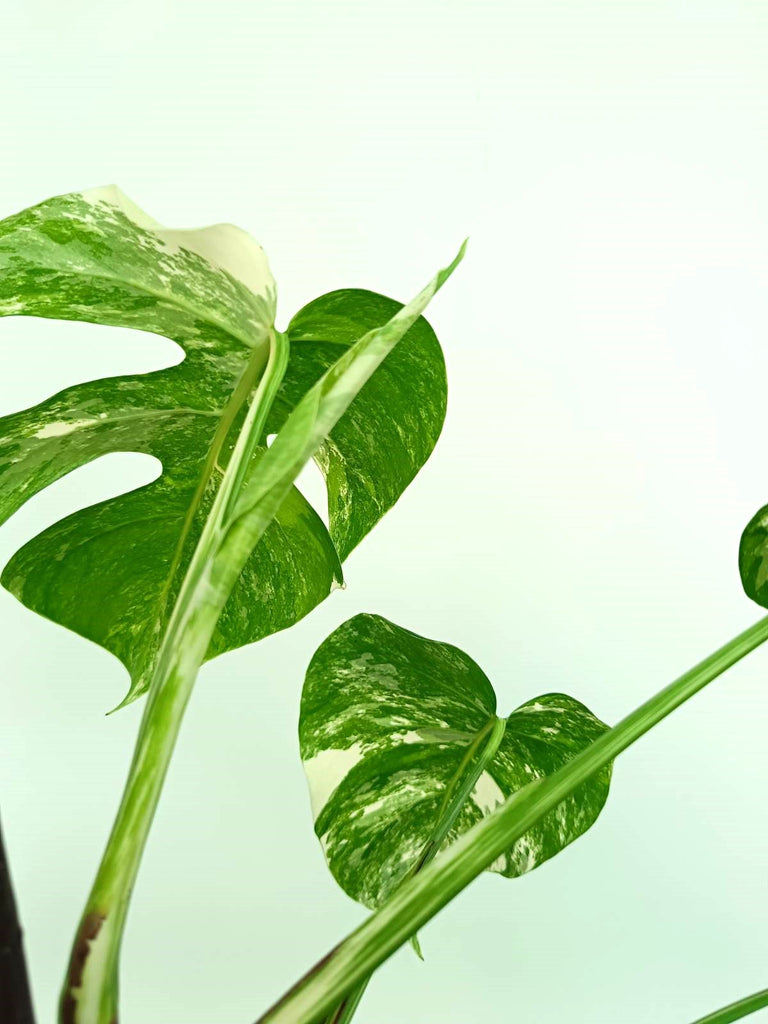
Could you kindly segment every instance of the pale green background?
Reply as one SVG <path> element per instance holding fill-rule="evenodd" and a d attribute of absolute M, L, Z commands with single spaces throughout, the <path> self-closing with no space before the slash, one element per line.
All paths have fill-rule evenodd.
<path fill-rule="evenodd" d="M 626 3 L 411 0 L 405 2 L 59 2 L 8 3 L 0 37 L 2 216 L 59 192 L 115 182 L 159 220 L 176 227 L 234 220 L 266 245 L 279 286 L 281 326 L 304 301 L 335 287 L 363 285 L 405 300 L 471 235 L 467 259 L 429 313 L 446 350 L 451 386 L 448 422 L 435 456 L 398 506 L 347 563 L 348 586 L 292 631 L 206 667 L 192 702 L 137 887 L 124 949 L 122 1024 L 247 1024 L 363 916 L 327 875 L 312 829 L 295 734 L 302 671 L 319 640 L 348 616 L 365 609 L 466 648 L 487 669 L 505 711 L 538 692 L 565 688 L 611 722 L 758 616 L 741 591 L 736 565 L 739 531 L 768 496 L 766 385 L 768 373 L 768 5 L 730 0 Z M 767 789 L 768 652 L 761 652 L 713 686 L 620 760 L 610 801 L 596 828 L 567 853 L 519 882 L 484 876 L 422 933 L 425 965 L 406 949 L 382 970 L 359 1012 L 359 1023 L 679 1024 L 768 982 Z M 125 671 L 105 652 L 26 611 L 4 592 L 0 594 L 1 710 L 0 805 L 26 929 L 40 1023 L 50 1022 L 69 942 L 111 821 L 141 708 L 104 718 L 126 689 Z M 0 412 L 11 412 L 77 380 L 158 367 L 179 358 L 172 343 L 126 331 L 19 319 L 1 322 Z M 0 557 L 67 512 L 148 479 L 155 469 L 141 456 L 121 455 L 87 467 L 34 500 L 0 533 Z"/>

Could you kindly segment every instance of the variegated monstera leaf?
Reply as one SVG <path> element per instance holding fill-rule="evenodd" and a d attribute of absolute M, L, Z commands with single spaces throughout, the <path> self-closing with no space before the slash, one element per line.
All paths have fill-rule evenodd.
<path fill-rule="evenodd" d="M 474 661 L 456 647 L 422 638 L 376 615 L 358 615 L 340 626 L 318 649 L 309 667 L 303 691 L 299 732 L 301 755 L 308 780 L 316 832 L 334 877 L 348 894 L 371 909 L 384 903 L 401 881 L 519 789 L 557 770 L 608 729 L 584 705 L 562 693 L 547 694 L 525 702 L 505 719 L 496 716 L 496 698 L 490 682 Z M 511 878 L 531 870 L 559 852 L 593 825 L 607 797 L 611 770 L 605 770 L 592 777 L 492 864 L 489 869 Z"/>
<path fill-rule="evenodd" d="M 175 340 L 187 355 L 179 365 L 158 372 L 93 381 L 68 388 L 34 408 L 0 419 L 0 523 L 32 496 L 63 475 L 106 453 L 132 451 L 154 454 L 162 463 L 162 475 L 149 485 L 73 514 L 36 537 L 16 554 L 3 572 L 2 583 L 28 607 L 102 645 L 121 659 L 132 674 L 128 700 L 145 689 L 174 598 L 266 355 L 275 315 L 275 285 L 262 249 L 247 234 L 228 224 L 191 232 L 164 229 L 113 187 L 57 197 L 0 222 L 0 316 L 29 315 L 143 329 Z M 399 496 L 430 453 L 440 431 L 445 411 L 445 375 L 441 350 L 428 323 L 421 317 L 354 400 L 317 457 L 328 486 L 330 531 L 297 489 L 293 489 L 250 559 L 220 619 L 208 656 L 251 642 L 293 623 L 323 599 L 341 578 L 340 562 Z M 356 339 L 389 320 L 401 304 L 368 291 L 341 290 L 312 301 L 288 325 L 291 359 L 254 463 L 300 398 Z"/>

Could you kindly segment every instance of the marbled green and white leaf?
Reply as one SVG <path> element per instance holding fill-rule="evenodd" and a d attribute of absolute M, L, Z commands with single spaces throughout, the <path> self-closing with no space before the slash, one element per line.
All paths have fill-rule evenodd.
<path fill-rule="evenodd" d="M 137 328 L 170 337 L 184 349 L 186 358 L 177 366 L 153 373 L 90 382 L 69 388 L 35 408 L 0 419 L 0 522 L 15 512 L 28 498 L 76 467 L 112 451 L 139 451 L 158 457 L 163 474 L 149 486 L 73 514 L 24 546 L 5 569 L 2 583 L 29 607 L 101 644 L 120 658 L 131 672 L 131 697 L 144 691 L 172 600 L 237 431 L 237 415 L 213 467 L 208 464 L 212 443 L 226 421 L 228 402 L 245 372 L 266 361 L 268 335 L 275 317 L 275 286 L 262 250 L 247 234 L 228 224 L 191 232 L 164 229 L 113 188 L 57 197 L 0 223 L 0 315 L 32 315 Z M 446 393 L 442 357 L 431 328 L 420 318 L 395 354 L 406 369 L 369 382 L 337 428 L 332 457 L 324 450 L 336 537 L 358 540 L 403 490 L 433 445 L 442 423 Z M 211 644 L 210 657 L 290 625 L 322 600 L 341 577 L 340 558 L 321 519 L 294 488 L 255 551 L 228 602 Z M 326 357 L 387 319 L 400 305 L 377 295 L 353 292 L 336 293 L 335 315 L 355 327 L 343 338 L 313 339 L 312 303 L 293 351 L 272 432 L 327 366 Z M 415 416 L 402 416 L 401 456 L 385 467 L 368 439 L 387 434 L 380 421 L 387 410 L 396 415 L 421 400 L 426 377 L 431 398 Z M 334 484 L 341 463 L 369 501 L 364 517 L 334 496 L 350 493 L 349 484 Z M 416 366 L 421 376 L 409 386 L 407 376 Z"/>
<path fill-rule="evenodd" d="M 413 871 L 442 821 L 448 795 L 460 789 L 463 774 L 471 770 L 497 717 L 495 690 L 473 659 L 453 646 L 422 638 L 376 615 L 357 615 L 331 634 L 314 655 L 304 684 L 299 731 L 301 754 L 308 780 L 316 831 L 334 877 L 348 894 L 370 908 L 381 905 L 408 873 Z M 608 728 L 577 700 L 556 692 L 527 701 L 506 718 L 502 737 L 456 811 L 441 846 L 446 846 L 520 788 L 555 771 Z M 588 781 L 500 857 L 490 869 L 511 878 L 537 867 L 586 831 L 595 821 L 607 797 L 611 772 L 605 771 Z"/>

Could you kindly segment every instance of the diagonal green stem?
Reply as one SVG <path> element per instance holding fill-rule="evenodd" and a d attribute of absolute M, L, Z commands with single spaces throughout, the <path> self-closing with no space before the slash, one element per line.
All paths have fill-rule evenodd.
<path fill-rule="evenodd" d="M 159 652 L 122 801 L 76 935 L 60 1005 L 61 1024 L 114 1024 L 118 1002 L 118 958 L 131 892 L 183 716 L 195 680 L 223 606 L 243 565 L 238 565 L 230 576 L 231 585 L 213 589 L 209 583 L 233 503 L 233 491 L 262 431 L 287 363 L 287 340 L 277 332 L 271 332 L 269 358 L 184 579 Z M 241 405 L 254 385 L 253 367 L 258 360 L 263 366 L 263 356 L 258 346 L 233 396 Z M 213 447 L 220 448 L 222 440 L 217 434 Z"/>
<path fill-rule="evenodd" d="M 495 757 L 505 733 L 507 720 L 494 715 L 477 735 L 468 748 L 466 753 L 446 790 L 432 835 L 426 844 L 417 862 L 405 877 L 404 881 L 412 877 L 422 870 L 436 856 L 482 773 Z"/>
<path fill-rule="evenodd" d="M 436 860 L 398 889 L 384 906 L 375 912 L 294 986 L 279 1002 L 260 1018 L 259 1024 L 316 1024 L 357 985 L 422 927 L 493 861 L 589 777 L 602 768 L 691 697 L 768 638 L 768 617 L 760 620 L 647 701 L 555 773 L 526 786 L 456 841 Z"/>
<path fill-rule="evenodd" d="M 505 733 L 507 720 L 493 715 L 478 733 L 468 747 L 443 796 L 434 828 L 418 859 L 404 877 L 401 884 L 418 874 L 438 853 L 462 808 L 465 804 L 479 778 L 495 756 Z M 372 975 L 368 975 L 350 992 L 327 1018 L 324 1024 L 347 1024 L 351 1021 L 369 983 Z"/>
<path fill-rule="evenodd" d="M 694 1022 L 694 1024 L 730 1024 L 759 1010 L 768 1007 L 768 989 L 763 989 L 716 1011 Z"/>

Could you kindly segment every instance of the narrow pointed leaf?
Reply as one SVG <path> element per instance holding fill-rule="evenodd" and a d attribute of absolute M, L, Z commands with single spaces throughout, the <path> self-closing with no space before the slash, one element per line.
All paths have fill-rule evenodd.
<path fill-rule="evenodd" d="M 468 765 L 467 752 L 496 717 L 496 698 L 490 682 L 473 660 L 457 648 L 420 637 L 375 615 L 359 615 L 342 625 L 320 646 L 309 667 L 302 696 L 299 732 L 302 759 L 308 779 L 316 831 L 333 875 L 348 894 L 368 907 L 380 906 L 413 868 L 432 837 L 445 807 L 445 793 L 455 789 Z M 608 728 L 577 701 L 565 694 L 548 694 L 526 702 L 508 717 L 500 744 L 471 789 L 448 830 L 443 845 L 447 846 L 524 786 L 555 772 Z M 511 878 L 537 867 L 586 831 L 597 817 L 607 797 L 610 772 L 606 769 L 579 789 L 495 860 L 490 869 Z"/>

